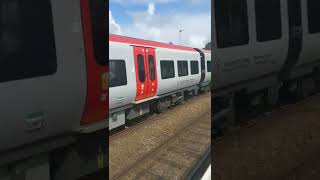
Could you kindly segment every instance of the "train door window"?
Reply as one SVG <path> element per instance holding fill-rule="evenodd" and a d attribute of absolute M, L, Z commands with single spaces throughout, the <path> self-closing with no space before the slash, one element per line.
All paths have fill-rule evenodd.
<path fill-rule="evenodd" d="M 249 40 L 248 24 L 247 5 L 247 0 L 214 0 L 215 6 L 215 11 L 214 9 L 217 37 L 217 44 L 218 48 L 224 48 L 248 44 Z"/>
<path fill-rule="evenodd" d="M 207 61 L 207 72 L 211 72 L 212 66 L 211 61 Z"/>
<path fill-rule="evenodd" d="M 108 48 L 107 45 L 105 38 L 107 35 L 107 12 L 106 10 L 107 6 L 107 2 L 104 0 L 90 0 L 90 7 L 92 27 L 93 43 L 95 56 L 97 63 L 101 64 L 102 65 L 107 65 L 107 53 L 106 49 Z"/>
<path fill-rule="evenodd" d="M 160 62 L 161 74 L 161 78 L 164 79 L 174 78 L 175 77 L 174 62 L 169 60 L 161 60 Z"/>
<path fill-rule="evenodd" d="M 258 41 L 261 42 L 267 41 L 274 40 L 281 38 L 282 33 L 281 22 L 281 7 L 280 0 L 256 0 L 255 3 L 256 26 L 257 38 Z"/>
<path fill-rule="evenodd" d="M 31 4 L 29 1 L 13 0 L 1 0 L 0 5 L 0 82 L 4 82 L 22 79 L 32 78 L 41 76 L 45 76 L 53 74 L 57 71 L 57 63 L 53 25 L 51 6 L 50 0 L 33 0 Z M 37 3 L 37 7 L 33 5 Z"/>
<path fill-rule="evenodd" d="M 109 86 L 110 88 L 114 87 L 123 86 L 127 84 L 127 78 L 125 62 L 124 60 L 109 60 L 109 70 L 110 68 L 109 75 Z"/>
<path fill-rule="evenodd" d="M 178 61 L 178 76 L 180 77 L 189 75 L 188 74 L 188 62 L 186 61 Z"/>
<path fill-rule="evenodd" d="M 141 82 L 145 82 L 145 71 L 144 58 L 140 53 L 137 57 L 138 63 L 138 73 L 139 81 Z"/>
<path fill-rule="evenodd" d="M 153 81 L 155 80 L 155 70 L 154 57 L 151 55 L 149 55 L 148 58 L 148 63 L 150 76 L 150 80 Z"/>
<path fill-rule="evenodd" d="M 191 71 L 191 75 L 198 74 L 199 74 L 199 65 L 198 61 L 190 61 Z"/>
<path fill-rule="evenodd" d="M 319 21 L 320 13 L 320 1 L 318 0 L 308 0 L 308 20 L 309 32 L 312 33 L 319 33 L 320 31 L 320 25 Z"/>

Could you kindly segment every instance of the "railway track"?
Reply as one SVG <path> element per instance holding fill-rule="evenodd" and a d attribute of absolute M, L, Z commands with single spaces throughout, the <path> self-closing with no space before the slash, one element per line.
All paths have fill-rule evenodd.
<path fill-rule="evenodd" d="M 320 113 L 320 95 L 316 94 L 301 101 L 288 104 L 284 104 L 270 112 L 264 113 L 253 119 L 250 119 L 246 125 L 239 127 L 230 128 L 218 142 L 215 138 L 212 144 L 215 156 L 213 164 L 213 175 L 214 179 L 239 180 L 243 179 L 247 180 L 264 179 L 282 179 L 300 176 L 298 179 L 304 179 L 300 177 L 309 177 L 312 168 L 317 168 L 315 163 L 314 167 L 310 166 L 309 170 L 301 168 L 298 174 L 296 169 L 304 164 L 309 164 L 309 161 L 317 158 L 320 151 L 320 125 L 319 121 Z"/>
<path fill-rule="evenodd" d="M 156 113 L 150 113 L 140 117 L 136 118 L 135 120 L 131 120 L 129 123 L 124 126 L 117 128 L 109 132 L 109 137 L 112 138 L 119 138 L 136 130 L 139 126 L 146 125 L 149 123 L 151 123 L 151 118 L 149 117 L 160 115 Z M 208 95 L 209 93 L 207 92 L 205 93 L 200 94 L 197 96 L 187 97 L 183 103 L 175 106 L 171 108 L 166 111 L 161 113 L 161 114 L 170 111 L 175 110 L 173 109 L 177 106 L 180 106 L 187 102 L 191 100 L 195 100 L 198 98 L 207 94 Z"/>
<path fill-rule="evenodd" d="M 170 178 L 184 179 L 195 164 L 201 157 L 210 146 L 211 128 L 210 118 L 206 114 L 205 116 L 199 117 L 199 121 L 192 122 L 186 127 L 182 129 L 178 132 L 170 139 L 162 144 L 156 149 L 137 161 L 133 164 L 126 168 L 121 172 L 112 177 L 112 179 L 172 179 Z"/>
<path fill-rule="evenodd" d="M 165 123 L 167 118 L 168 127 L 172 128 L 173 126 L 177 129 L 171 132 L 167 129 L 163 128 L 162 140 L 156 143 L 151 140 L 159 135 L 155 132 L 150 134 L 152 139 L 138 140 L 138 143 L 145 144 L 145 147 L 138 147 L 133 150 L 123 153 L 116 152 L 115 149 L 109 155 L 111 159 L 110 167 L 110 179 L 182 179 L 191 178 L 199 167 L 196 167 L 197 163 L 208 157 L 206 155 L 210 149 L 211 139 L 211 120 L 210 95 L 202 95 L 198 98 L 189 100 L 194 102 L 199 101 L 198 105 L 188 101 L 184 106 L 176 109 L 175 108 L 171 111 L 180 111 L 181 115 L 177 112 L 170 112 L 157 115 Z M 129 137 L 135 136 L 143 138 L 143 131 L 157 121 L 148 120 L 134 126 L 109 137 L 111 141 L 115 144 L 114 148 L 118 147 L 121 142 L 126 140 Z M 183 126 L 176 124 L 172 124 L 169 119 L 175 119 L 178 121 L 184 122 Z M 198 106 L 202 106 L 200 112 L 195 112 L 188 110 Z M 119 157 L 122 161 L 129 160 L 117 166 L 115 161 L 120 162 Z M 166 114 L 170 114 L 166 117 L 162 117 Z M 136 151 L 142 151 L 142 153 L 136 153 Z M 175 113 L 177 117 L 172 117 Z M 144 151 L 142 148 L 149 149 Z M 150 148 L 151 144 L 156 144 L 151 147 Z M 127 155 L 127 158 L 122 157 Z M 140 133 L 138 135 L 134 133 Z"/>
<path fill-rule="evenodd" d="M 300 104 L 301 104 L 307 101 L 311 98 L 316 96 L 320 96 L 319 92 L 316 93 L 314 93 L 303 99 L 299 99 L 293 95 L 284 94 L 279 98 L 279 102 L 273 108 L 260 106 L 257 108 L 256 106 L 250 113 L 250 107 L 248 107 L 246 103 L 242 105 L 238 104 L 238 108 L 239 106 L 242 112 L 243 111 L 248 112 L 246 113 L 235 114 L 235 124 L 233 124 L 223 128 L 218 134 L 216 130 L 214 130 L 214 134 L 215 141 L 213 142 L 217 142 L 223 139 L 224 133 L 226 131 L 228 131 L 228 129 L 237 129 L 243 127 L 249 127 L 253 126 L 257 123 L 257 119 L 261 118 L 262 117 L 266 117 L 275 112 L 288 109 L 293 106 Z M 219 113 L 219 117 L 212 115 L 216 121 L 219 119 L 221 115 L 224 116 L 232 112 L 228 109 L 225 110 L 225 112 Z"/>

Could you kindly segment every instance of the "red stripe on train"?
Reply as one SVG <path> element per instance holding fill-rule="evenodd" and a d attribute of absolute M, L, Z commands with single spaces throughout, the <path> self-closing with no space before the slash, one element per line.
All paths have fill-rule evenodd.
<path fill-rule="evenodd" d="M 152 41 L 140 39 L 123 36 L 111 34 L 109 36 L 109 41 L 116 42 L 131 44 L 136 45 L 154 47 L 159 47 L 164 48 L 181 50 L 188 51 L 197 51 L 193 49 L 194 48 L 184 46 L 168 44 L 159 42 Z"/>

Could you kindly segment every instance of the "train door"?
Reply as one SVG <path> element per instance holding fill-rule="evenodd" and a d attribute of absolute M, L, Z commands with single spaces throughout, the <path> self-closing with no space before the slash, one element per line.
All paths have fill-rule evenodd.
<path fill-rule="evenodd" d="M 72 131 L 80 126 L 80 121 L 86 99 L 86 64 L 84 50 L 80 1 L 65 1 L 35 0 L 30 3 L 29 1 L 13 0 L 0 0 L 1 23 L 0 34 L 0 105 L 1 123 L 0 130 L 1 134 L 0 141 L 0 151 L 7 151 L 12 148 L 27 147 L 33 143 L 31 147 L 35 147 L 38 142 L 47 138 L 54 140 L 54 138 Z M 106 101 L 103 101 L 105 107 Z"/>
<path fill-rule="evenodd" d="M 200 50 L 195 48 L 195 50 L 199 52 L 200 54 L 200 62 L 201 70 L 201 74 L 200 85 L 205 79 L 206 74 L 205 63 L 206 63 L 205 58 L 205 54 Z"/>
<path fill-rule="evenodd" d="M 320 46 L 320 26 L 319 21 L 320 13 L 319 8 L 320 10 L 320 1 L 318 0 L 304 0 L 306 1 L 302 1 L 301 7 L 302 13 L 302 28 L 303 34 L 302 47 L 301 54 L 298 61 L 296 69 L 294 69 L 297 73 L 294 74 L 302 74 L 311 73 L 314 69 L 314 65 L 318 64 L 319 62 L 320 56 L 320 52 L 318 48 L 314 48 Z M 298 69 L 299 66 L 299 71 Z"/>
<path fill-rule="evenodd" d="M 138 101 L 151 97 L 155 96 L 157 88 L 156 64 L 155 55 L 155 50 L 152 48 L 138 47 L 134 47 L 134 59 L 135 61 L 136 79 L 137 86 L 136 91 L 136 99 L 134 100 Z"/>
<path fill-rule="evenodd" d="M 289 0 L 287 1 L 288 5 L 288 11 L 289 31 L 289 46 L 286 60 L 281 72 L 281 78 L 288 78 L 291 69 L 294 67 L 298 60 L 301 52 L 302 46 L 302 21 L 301 4 L 301 0 Z"/>
<path fill-rule="evenodd" d="M 215 58 L 214 64 L 215 70 L 213 75 L 216 89 L 246 80 L 252 76 L 250 69 L 251 58 L 252 54 L 252 45 L 250 39 L 249 34 L 251 34 L 250 21 L 248 14 L 248 7 L 247 0 L 240 0 L 236 1 L 232 0 L 222 0 L 224 1 L 214 0 L 213 3 L 213 8 L 214 16 L 212 19 L 212 24 L 215 40 L 212 47 L 214 55 L 215 55 L 214 60 Z"/>
<path fill-rule="evenodd" d="M 149 82 L 148 86 L 147 97 L 152 97 L 156 95 L 157 87 L 157 81 L 156 64 L 155 53 L 155 49 L 151 48 L 147 48 L 146 51 L 146 57 L 148 69 L 148 78 Z"/>

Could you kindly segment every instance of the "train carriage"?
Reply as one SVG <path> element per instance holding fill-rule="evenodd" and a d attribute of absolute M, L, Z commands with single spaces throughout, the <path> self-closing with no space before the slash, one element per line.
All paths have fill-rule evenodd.
<path fill-rule="evenodd" d="M 211 79 L 211 74 L 207 70 L 207 62 L 212 62 L 209 56 L 210 52 L 188 47 L 174 45 L 138 39 L 115 35 L 109 35 L 109 57 L 110 67 L 109 84 L 110 88 L 109 111 L 109 129 L 113 129 L 125 124 L 127 120 L 131 120 L 137 117 L 155 110 L 160 111 L 169 107 L 173 104 L 182 101 L 186 92 L 191 92 L 198 95 L 198 91 L 209 86 Z"/>
<path fill-rule="evenodd" d="M 244 98 L 247 105 L 251 108 L 264 104 L 269 107 L 277 104 L 281 92 L 286 92 L 283 94 L 292 94 L 301 99 L 305 97 L 309 94 L 318 90 L 319 84 L 320 52 L 318 49 L 320 41 L 320 27 L 317 20 L 320 15 L 320 2 L 316 0 L 270 0 L 266 1 L 262 0 L 226 0 L 222 1 L 214 0 L 212 4 L 213 6 L 212 30 L 215 41 L 212 46 L 213 50 L 213 77 L 214 85 L 212 94 L 215 104 L 215 111 L 226 112 L 222 109 L 228 109 L 231 114 L 236 114 L 240 111 Z"/>
<path fill-rule="evenodd" d="M 108 126 L 106 105 L 108 97 L 107 78 L 107 48 L 105 38 L 107 31 L 106 23 L 107 18 L 106 1 L 86 0 L 69 1 L 51 0 L 34 0 L 30 1 L 12 0 L 1 0 L 0 5 L 0 21 L 1 25 L 0 34 L 0 108 L 1 121 L 0 130 L 0 178 L 20 177 L 24 179 L 74 179 L 97 171 L 105 166 L 102 158 L 102 165 L 97 166 L 97 155 L 104 157 L 107 155 L 106 140 Z M 85 151 L 85 146 L 90 147 L 90 152 L 76 153 Z"/>

